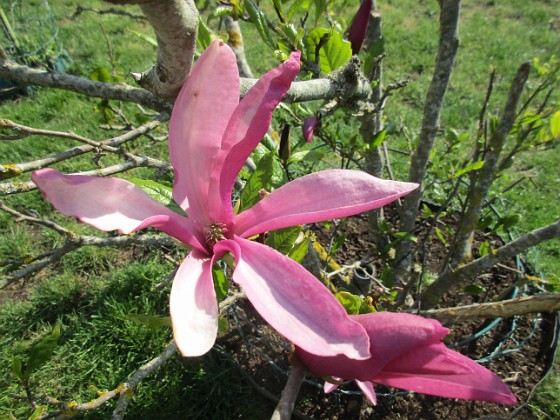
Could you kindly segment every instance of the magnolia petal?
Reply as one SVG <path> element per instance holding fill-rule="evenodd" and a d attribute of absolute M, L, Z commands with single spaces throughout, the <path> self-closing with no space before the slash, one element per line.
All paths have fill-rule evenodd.
<path fill-rule="evenodd" d="M 314 129 L 320 124 L 320 120 L 317 118 L 313 116 L 309 116 L 304 119 L 304 122 L 302 127 L 302 131 L 304 140 L 308 143 L 312 143 L 312 138 L 314 133 Z"/>
<path fill-rule="evenodd" d="M 324 393 L 327 394 L 332 392 L 336 390 L 339 386 L 339 385 L 328 382 L 325 382 L 324 385 L 323 390 L 324 388 Z"/>
<path fill-rule="evenodd" d="M 362 44 L 365 39 L 368 25 L 370 17 L 370 13 L 372 8 L 372 0 L 363 0 L 358 11 L 355 16 L 349 29 L 348 38 L 351 44 L 352 53 L 357 55 L 361 48 Z"/>
<path fill-rule="evenodd" d="M 222 40 L 216 40 L 205 50 L 199 58 L 176 100 L 170 122 L 169 137 L 169 146 L 171 161 L 175 171 L 173 194 L 175 201 L 194 219 L 202 226 L 209 225 L 207 200 L 211 168 L 220 148 L 222 137 L 232 114 L 239 101 L 239 78 L 235 54 Z"/>
<path fill-rule="evenodd" d="M 220 241 L 214 248 L 217 255 L 230 251 L 236 258 L 236 268 L 233 274 L 233 280 L 240 285 L 255 308 L 265 320 L 281 334 L 298 346 L 313 354 L 328 356 L 343 354 L 352 359 L 364 359 L 369 357 L 369 340 L 362 326 L 352 321 L 328 289 L 300 265 L 289 258 L 270 248 L 261 244 L 236 237 L 235 240 Z"/>
<path fill-rule="evenodd" d="M 300 54 L 298 50 L 292 53 L 289 59 L 264 75 L 258 81 L 245 95 L 233 114 L 225 132 L 221 148 L 220 157 L 215 161 L 210 190 L 210 208 L 213 220 L 230 221 L 233 217 L 231 202 L 231 194 L 236 177 L 250 155 L 265 135 L 270 126 L 273 111 L 289 89 L 292 81 L 298 73 L 300 68 Z"/>
<path fill-rule="evenodd" d="M 507 385 L 496 375 L 472 360 L 458 353 L 448 349 L 442 344 L 434 344 L 415 350 L 400 360 L 395 360 L 373 379 L 373 382 L 407 390 L 450 398 L 454 398 L 489 401 L 506 404 L 515 404 L 516 399 Z"/>
<path fill-rule="evenodd" d="M 269 194 L 255 205 L 237 216 L 235 220 L 235 234 L 246 238 L 263 232 L 301 224 L 311 223 L 349 216 L 381 207 L 393 201 L 417 188 L 417 184 L 400 182 L 376 178 L 360 171 L 352 170 L 340 170 L 335 169 L 321 171 L 304 176 L 288 183 Z"/>
<path fill-rule="evenodd" d="M 360 381 L 356 380 L 355 382 L 362 391 L 367 398 L 373 405 L 377 405 L 377 400 L 375 391 L 371 382 L 365 381 Z"/>
<path fill-rule="evenodd" d="M 212 259 L 205 254 L 194 249 L 186 258 L 178 269 L 173 282 L 170 295 L 170 311 L 174 338 L 181 355 L 188 357 L 194 357 L 203 355 L 211 349 L 216 339 L 218 328 L 218 307 L 212 277 Z"/>
<path fill-rule="evenodd" d="M 92 176 L 70 175 L 63 174 L 53 169 L 47 168 L 33 172 L 31 178 L 41 191 L 45 199 L 64 215 L 76 217 L 81 221 L 104 231 L 116 230 L 126 234 L 151 226 L 160 230 L 195 248 L 204 249 L 195 236 L 196 232 L 190 220 L 170 210 L 163 205 L 155 201 L 139 187 L 125 180 L 118 178 L 104 178 Z"/>

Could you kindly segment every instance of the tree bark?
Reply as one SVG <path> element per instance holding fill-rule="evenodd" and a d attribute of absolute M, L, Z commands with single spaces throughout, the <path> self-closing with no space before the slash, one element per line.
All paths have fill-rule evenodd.
<path fill-rule="evenodd" d="M 422 194 L 422 186 L 425 176 L 430 154 L 434 144 L 439 125 L 439 120 L 443 102 L 453 68 L 459 44 L 458 29 L 461 0 L 440 0 L 440 28 L 439 43 L 434 72 L 425 103 L 422 125 L 417 145 L 411 159 L 408 181 L 422 185 L 404 198 L 400 214 L 399 231 L 413 233 L 416 226 L 416 219 Z M 405 240 L 399 243 L 396 254 L 395 263 L 393 268 L 397 283 L 403 283 L 404 279 L 410 268 L 414 249 L 414 242 Z"/>

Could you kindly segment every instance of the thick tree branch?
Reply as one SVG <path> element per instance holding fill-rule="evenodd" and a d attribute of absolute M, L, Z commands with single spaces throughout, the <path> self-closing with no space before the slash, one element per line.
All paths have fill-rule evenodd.
<path fill-rule="evenodd" d="M 426 98 L 421 129 L 417 145 L 411 159 L 408 181 L 423 185 L 430 154 L 434 144 L 439 125 L 440 114 L 454 64 L 459 44 L 458 33 L 459 19 L 461 0 L 440 0 L 440 26 L 439 43 L 434 72 Z M 400 212 L 399 231 L 413 233 L 416 225 L 416 219 L 422 194 L 422 186 L 408 195 L 403 200 L 403 206 Z M 402 282 L 409 269 L 412 259 L 412 254 L 414 246 L 412 241 L 402 241 L 397 248 L 394 270 L 398 282 Z"/>
<path fill-rule="evenodd" d="M 224 19 L 226 30 L 228 34 L 228 44 L 232 49 L 236 56 L 239 73 L 241 77 L 254 78 L 250 67 L 247 61 L 244 48 L 243 38 L 239 22 L 230 16 L 225 16 Z"/>
<path fill-rule="evenodd" d="M 467 264 L 453 269 L 449 269 L 445 271 L 430 285 L 426 289 L 419 299 L 419 304 L 424 308 L 431 308 L 438 302 L 445 293 L 453 287 L 459 287 L 468 281 L 474 279 L 479 275 L 500 262 L 511 258 L 544 241 L 560 237 L 560 220 L 551 224 L 534 230 L 503 246 L 496 250 L 493 250 L 484 256 Z"/>
<path fill-rule="evenodd" d="M 424 310 L 416 313 L 422 316 L 436 319 L 440 321 L 468 319 L 495 318 L 499 317 L 503 318 L 534 313 L 538 313 L 560 311 L 560 293 L 544 293 L 536 295 L 506 300 L 498 302 L 493 302 L 474 304 L 450 308 Z"/>
<path fill-rule="evenodd" d="M 67 90 L 83 94 L 88 96 L 125 101 L 140 104 L 158 111 L 171 110 L 171 104 L 157 97 L 151 93 L 143 89 L 135 88 L 123 83 L 112 84 L 93 81 L 85 78 L 62 73 L 50 72 L 18 64 L 8 59 L 5 59 L 0 62 L 0 77 L 27 85 L 50 87 Z"/>
<path fill-rule="evenodd" d="M 158 45 L 156 65 L 149 70 L 135 77 L 139 85 L 151 92 L 157 97 L 172 101 L 176 97 L 190 72 L 196 47 L 196 43 L 198 24 L 198 13 L 193 0 L 154 0 L 139 2 L 142 10 L 155 31 Z"/>

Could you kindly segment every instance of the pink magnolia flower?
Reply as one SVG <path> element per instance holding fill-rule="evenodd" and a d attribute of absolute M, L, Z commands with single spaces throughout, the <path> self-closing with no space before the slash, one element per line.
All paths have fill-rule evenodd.
<path fill-rule="evenodd" d="M 296 347 L 295 353 L 300 362 L 310 371 L 319 376 L 329 378 L 330 382 L 325 382 L 325 392 L 330 392 L 338 387 L 333 381 L 354 380 L 370 401 L 375 405 L 376 399 L 373 383 L 380 384 L 427 394 L 445 397 L 489 401 L 506 404 L 514 404 L 517 400 L 499 377 L 469 358 L 447 348 L 440 340 L 448 334 L 449 330 L 441 325 L 438 321 L 404 313 L 377 312 L 363 315 L 349 316 L 354 320 L 364 326 L 370 338 L 370 347 L 371 357 L 365 360 L 353 360 L 342 355 L 331 357 L 321 357 Z"/>
<path fill-rule="evenodd" d="M 355 16 L 349 29 L 348 36 L 348 40 L 350 41 L 353 54 L 358 54 L 365 39 L 369 22 L 370 14 L 372 7 L 372 0 L 363 0 L 358 11 Z"/>
<path fill-rule="evenodd" d="M 369 356 L 369 339 L 362 326 L 351 320 L 326 287 L 296 262 L 265 245 L 247 240 L 261 232 L 347 216 L 382 206 L 413 190 L 417 185 L 376 179 L 362 172 L 346 170 L 329 170 L 311 174 L 295 180 L 270 193 L 253 207 L 235 216 L 232 207 L 232 190 L 237 175 L 248 157 L 268 130 L 274 109 L 285 94 L 300 68 L 300 52 L 294 52 L 287 61 L 269 72 L 239 102 L 239 76 L 234 53 L 224 42 L 215 40 L 200 57 L 176 100 L 170 122 L 169 143 L 170 156 L 175 173 L 173 197 L 189 217 L 184 217 L 153 200 L 137 186 L 122 179 L 61 174 L 53 169 L 43 169 L 33 173 L 32 178 L 43 194 L 59 211 L 105 231 L 116 229 L 125 234 L 151 226 L 174 237 L 192 248 L 178 270 L 171 289 L 170 308 L 174 337 L 181 353 L 186 356 L 203 355 L 214 345 L 218 326 L 218 307 L 212 279 L 212 265 L 227 252 L 232 253 L 237 264 L 232 277 L 265 320 L 287 338 L 308 351 L 325 356 L 344 354 L 348 357 L 362 359 Z"/>
<path fill-rule="evenodd" d="M 313 116 L 309 116 L 304 119 L 304 122 L 302 128 L 303 137 L 307 143 L 311 143 L 315 128 L 321 124 L 319 123 L 321 123 L 319 119 Z"/>

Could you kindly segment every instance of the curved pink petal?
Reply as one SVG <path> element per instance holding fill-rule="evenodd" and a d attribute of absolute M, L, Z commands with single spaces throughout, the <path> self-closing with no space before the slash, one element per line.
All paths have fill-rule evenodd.
<path fill-rule="evenodd" d="M 236 257 L 236 266 L 232 279 L 240 285 L 255 308 L 265 320 L 281 334 L 298 346 L 313 354 L 328 356 L 343 354 L 352 359 L 363 359 L 369 357 L 369 340 L 363 328 L 348 317 L 344 309 L 336 300 L 328 289 L 300 265 L 289 258 L 270 248 L 261 244 L 236 237 L 235 239 L 218 242 L 214 248 L 217 255 L 229 251 Z"/>
<path fill-rule="evenodd" d="M 351 43 L 352 51 L 353 54 L 358 54 L 361 48 L 362 44 L 365 39 L 371 11 L 372 5 L 372 0 L 363 0 L 358 11 L 355 16 L 351 25 L 349 29 L 348 39 Z"/>
<path fill-rule="evenodd" d="M 117 178 L 104 178 L 91 176 L 65 175 L 53 169 L 47 168 L 33 172 L 31 178 L 41 191 L 45 199 L 64 215 L 74 217 L 103 231 L 117 230 L 126 234 L 151 226 L 176 238 L 181 241 L 199 249 L 204 249 L 200 242 L 194 235 L 198 235 L 190 220 L 170 210 L 163 205 L 155 201 L 139 187 L 125 180 Z"/>
<path fill-rule="evenodd" d="M 325 382 L 323 387 L 324 393 L 328 394 L 329 393 L 335 391 L 339 386 L 339 385 L 328 382 Z"/>
<path fill-rule="evenodd" d="M 320 120 L 313 116 L 312 116 L 304 118 L 304 124 L 303 122 L 302 131 L 304 140 L 308 143 L 312 143 L 312 138 L 314 131 L 315 128 L 320 124 Z"/>
<path fill-rule="evenodd" d="M 210 190 L 211 209 L 213 220 L 228 222 L 233 218 L 231 203 L 231 193 L 236 177 L 249 156 L 264 136 L 270 126 L 273 111 L 284 96 L 300 68 L 300 51 L 292 53 L 289 59 L 264 75 L 246 94 L 235 110 L 227 127 L 222 144 L 222 150 L 214 165 Z M 220 203 L 224 203 L 225 207 Z"/>
<path fill-rule="evenodd" d="M 223 136 L 231 116 L 239 102 L 239 78 L 235 54 L 223 41 L 218 40 L 211 43 L 198 60 L 176 100 L 170 122 L 169 137 L 169 146 L 171 161 L 175 171 L 173 194 L 176 202 L 194 219 L 203 226 L 209 225 L 207 202 L 210 174 L 213 163 L 220 149 Z"/>
<path fill-rule="evenodd" d="M 394 387 L 422 393 L 450 398 L 456 398 L 489 401 L 505 404 L 515 404 L 516 400 L 510 390 L 499 377 L 472 360 L 454 351 L 447 349 L 442 343 L 416 349 L 406 358 L 395 360 L 373 379 L 374 382 Z"/>
<path fill-rule="evenodd" d="M 238 215 L 235 220 L 235 234 L 246 238 L 263 232 L 301 224 L 312 223 L 337 218 L 342 218 L 381 207 L 393 201 L 417 188 L 417 184 L 379 179 L 360 171 L 352 170 L 340 170 L 335 169 L 321 171 L 304 176 L 288 183 L 269 194 L 255 205 Z"/>
<path fill-rule="evenodd" d="M 366 382 L 359 381 L 355 381 L 358 386 L 367 398 L 373 405 L 377 405 L 377 400 L 375 391 L 371 382 L 365 381 Z"/>
<path fill-rule="evenodd" d="M 180 353 L 184 356 L 196 357 L 204 354 L 211 349 L 216 339 L 218 327 L 218 307 L 212 277 L 212 259 L 205 254 L 194 249 L 186 258 L 178 269 L 172 285 L 170 297 L 170 309 L 174 338 Z"/>

